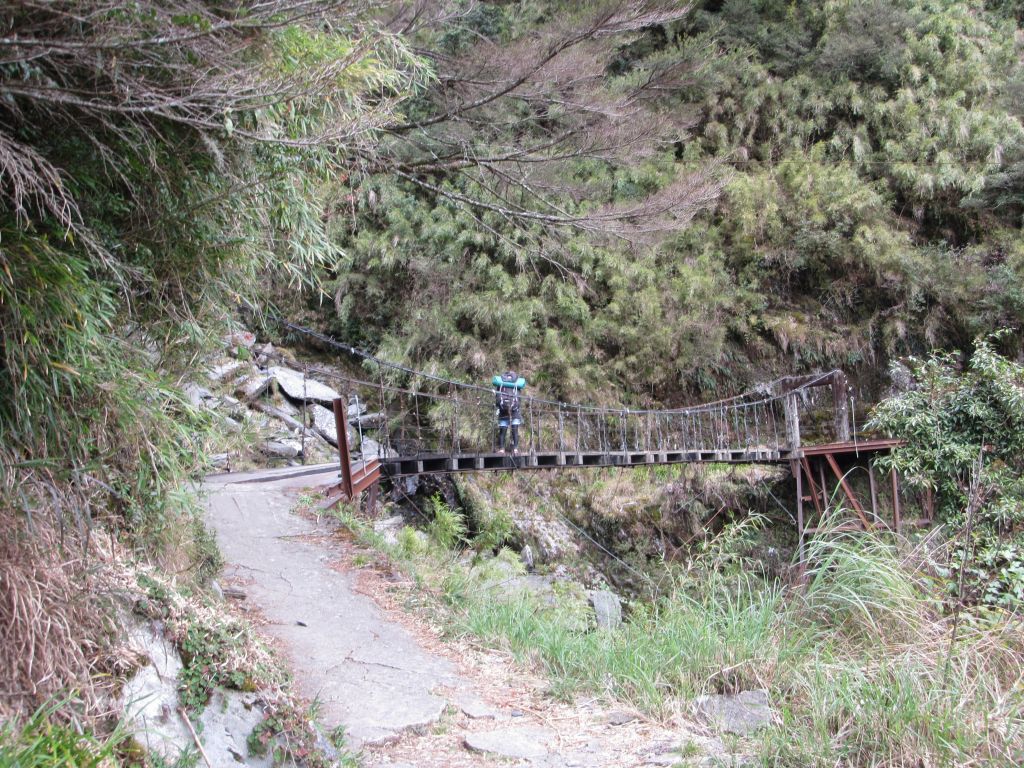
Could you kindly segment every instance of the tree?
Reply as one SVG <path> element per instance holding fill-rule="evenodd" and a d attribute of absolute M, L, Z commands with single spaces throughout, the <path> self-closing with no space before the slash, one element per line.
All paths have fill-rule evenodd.
<path fill-rule="evenodd" d="M 896 469 L 911 486 L 935 492 L 939 517 L 955 532 L 965 526 L 972 486 L 983 501 L 970 532 L 970 540 L 961 542 L 953 557 L 954 566 L 966 559 L 970 600 L 1018 607 L 1024 599 L 1024 496 L 1024 367 L 1000 355 L 994 347 L 1002 333 L 978 341 L 966 367 L 961 366 L 956 355 L 938 354 L 912 362 L 914 387 L 877 405 L 869 426 L 906 442 L 878 462 L 886 469 Z"/>

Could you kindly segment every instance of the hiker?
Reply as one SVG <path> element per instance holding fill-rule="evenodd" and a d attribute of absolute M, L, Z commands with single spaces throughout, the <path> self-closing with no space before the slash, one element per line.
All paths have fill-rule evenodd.
<path fill-rule="evenodd" d="M 498 454 L 505 454 L 506 435 L 511 426 L 511 439 L 509 444 L 510 452 L 514 455 L 518 454 L 519 427 L 522 422 L 520 407 L 520 392 L 526 385 L 525 379 L 519 376 L 513 371 L 508 371 L 493 377 L 492 382 L 495 388 L 495 404 L 499 430 L 498 443 Z"/>

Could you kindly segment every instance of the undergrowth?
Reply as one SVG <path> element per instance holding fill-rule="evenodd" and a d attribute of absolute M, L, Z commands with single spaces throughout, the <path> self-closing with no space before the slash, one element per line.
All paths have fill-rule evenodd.
<path fill-rule="evenodd" d="M 118 728 L 103 739 L 69 724 L 57 716 L 59 711 L 76 706 L 69 698 L 53 698 L 36 710 L 22 724 L 13 719 L 0 724 L 0 768 L 51 768 L 55 766 L 71 768 L 102 768 L 111 764 L 120 746 L 126 738 L 126 733 Z"/>
<path fill-rule="evenodd" d="M 745 537 L 729 528 L 683 567 L 673 568 L 674 584 L 658 601 L 634 605 L 625 623 L 614 631 L 595 631 L 562 601 L 541 597 L 516 583 L 514 567 L 480 567 L 439 545 L 402 531 L 395 545 L 386 543 L 350 508 L 338 515 L 367 544 L 379 548 L 432 596 L 431 609 L 444 611 L 450 633 L 473 635 L 547 672 L 552 694 L 564 698 L 595 692 L 633 705 L 658 718 L 689 711 L 689 703 L 698 695 L 767 689 L 776 720 L 748 744 L 762 764 L 774 766 L 822 766 L 1019 765 L 1024 751 L 1024 700 L 1024 631 L 1018 618 L 994 612 L 973 611 L 953 641 L 952 620 L 944 608 L 942 579 L 933 571 L 928 545 L 913 546 L 882 534 L 824 533 L 809 543 L 806 582 L 792 585 L 750 574 L 763 572 L 728 551 Z"/>

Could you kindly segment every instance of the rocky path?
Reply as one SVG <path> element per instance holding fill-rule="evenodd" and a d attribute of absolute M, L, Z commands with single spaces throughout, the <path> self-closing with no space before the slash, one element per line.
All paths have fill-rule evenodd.
<path fill-rule="evenodd" d="M 595 700 L 558 704 L 545 695 L 545 683 L 526 674 L 502 654 L 465 643 L 440 642 L 437 629 L 401 610 L 399 577 L 384 567 L 356 568 L 368 559 L 343 531 L 326 520 L 314 521 L 293 512 L 303 488 L 335 482 L 337 469 L 329 467 L 220 476 L 207 480 L 208 519 L 225 559 L 225 584 L 246 591 L 245 607 L 256 613 L 291 665 L 300 693 L 321 703 L 320 717 L 325 727 L 345 726 L 349 745 L 362 750 L 362 764 L 368 768 L 494 765 L 497 756 L 513 764 L 541 768 L 702 764 L 700 759 L 685 761 L 681 750 L 703 756 L 723 750 L 720 742 L 676 725 L 651 722 L 630 712 L 608 708 Z"/>

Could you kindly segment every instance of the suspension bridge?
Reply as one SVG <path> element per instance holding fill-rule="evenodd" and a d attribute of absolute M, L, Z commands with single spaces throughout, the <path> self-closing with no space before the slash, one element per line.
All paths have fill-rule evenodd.
<path fill-rule="evenodd" d="M 374 504 L 379 480 L 439 473 L 568 469 L 711 463 L 759 463 L 788 465 L 797 484 L 797 525 L 802 545 L 805 533 L 815 532 L 804 513 L 805 502 L 810 502 L 819 520 L 830 505 L 829 484 L 842 493 L 845 505 L 856 514 L 855 526 L 866 529 L 889 525 L 879 515 L 880 501 L 891 510 L 892 526 L 901 528 L 899 479 L 892 473 L 891 488 L 882 492 L 869 459 L 898 445 L 895 440 L 858 438 L 851 426 L 851 393 L 842 370 L 783 377 L 728 398 L 678 408 L 650 409 L 563 402 L 526 390 L 520 395 L 521 437 L 517 454 L 499 452 L 494 388 L 451 379 L 389 362 L 312 330 L 284 321 L 284 326 L 361 361 L 362 375 L 348 376 L 322 368 L 315 373 L 331 378 L 342 396 L 332 401 L 341 467 L 341 481 L 327 503 L 350 499 L 369 489 Z M 849 477 L 853 468 L 864 469 L 870 482 L 870 500 L 862 503 Z"/>

